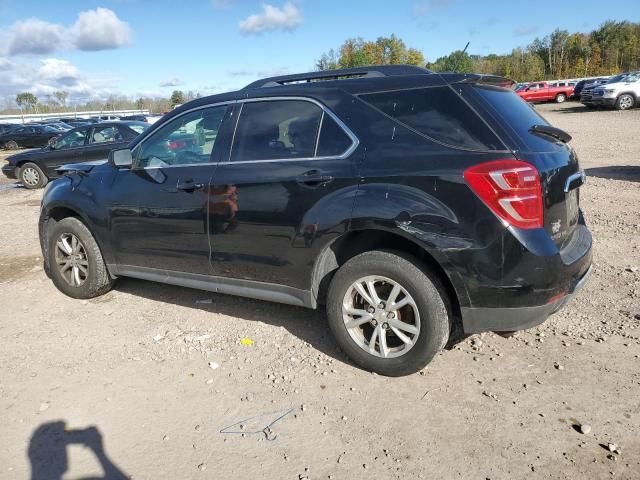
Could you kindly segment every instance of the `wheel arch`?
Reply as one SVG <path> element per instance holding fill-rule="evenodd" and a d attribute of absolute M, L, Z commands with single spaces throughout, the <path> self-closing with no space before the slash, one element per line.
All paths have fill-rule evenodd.
<path fill-rule="evenodd" d="M 91 221 L 78 209 L 71 205 L 64 203 L 56 203 L 41 212 L 39 223 L 39 233 L 45 268 L 45 270 L 49 275 L 48 250 L 48 229 L 56 223 L 66 218 L 75 218 L 84 224 L 94 238 L 102 256 L 105 261 L 106 268 L 112 278 L 117 278 L 109 271 L 108 262 L 106 262 L 105 251 L 100 238 L 95 232 L 95 229 Z"/>
<path fill-rule="evenodd" d="M 398 251 L 412 256 L 420 260 L 428 269 L 436 274 L 443 285 L 450 300 L 456 323 L 460 318 L 460 306 L 469 303 L 465 286 L 455 278 L 447 270 L 447 260 L 441 255 L 432 251 L 413 239 L 399 233 L 386 230 L 368 228 L 366 229 L 349 231 L 323 248 L 316 260 L 313 270 L 311 282 L 311 289 L 312 297 L 316 305 L 324 302 L 329 285 L 334 273 L 347 261 L 357 255 L 367 251 L 384 249 Z"/>

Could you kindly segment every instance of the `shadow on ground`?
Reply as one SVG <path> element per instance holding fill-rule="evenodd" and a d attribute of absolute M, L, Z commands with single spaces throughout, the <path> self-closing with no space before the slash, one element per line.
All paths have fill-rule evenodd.
<path fill-rule="evenodd" d="M 220 294 L 129 278 L 120 278 L 115 285 L 115 290 L 159 302 L 165 302 L 184 307 L 248 320 L 285 328 L 288 332 L 313 346 L 317 350 L 341 362 L 353 365 L 337 346 L 332 338 L 326 318 L 325 308 L 321 307 L 317 310 L 227 295 Z"/>
<path fill-rule="evenodd" d="M 27 453 L 31 464 L 31 480 L 61 480 L 68 477 L 67 472 L 71 469 L 67 447 L 73 445 L 83 446 L 95 456 L 103 471 L 103 477 L 82 477 L 82 480 L 125 480 L 131 478 L 111 461 L 105 452 L 101 432 L 93 426 L 80 430 L 67 430 L 65 421 L 53 421 L 41 425 L 36 429 L 31 437 Z"/>
<path fill-rule="evenodd" d="M 609 166 L 605 167 L 589 168 L 585 170 L 588 177 L 595 177 L 607 179 L 631 181 L 636 182 L 640 182 L 640 166 Z"/>

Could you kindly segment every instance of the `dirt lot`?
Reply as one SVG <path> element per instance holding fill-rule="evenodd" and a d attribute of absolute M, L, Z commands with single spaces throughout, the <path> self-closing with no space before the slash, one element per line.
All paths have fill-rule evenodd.
<path fill-rule="evenodd" d="M 36 227 L 41 193 L 0 183 L 0 479 L 62 478 L 100 476 L 105 468 L 108 478 L 118 478 L 119 472 L 136 479 L 220 478 L 336 479 L 371 478 L 553 479 L 640 478 L 640 134 L 640 112 L 589 111 L 574 103 L 537 107 L 554 124 L 569 131 L 589 179 L 581 194 L 582 205 L 595 238 L 595 273 L 575 301 L 540 327 L 506 339 L 493 334 L 476 335 L 439 355 L 425 371 L 403 378 L 384 378 L 356 368 L 335 348 L 322 313 L 123 278 L 109 295 L 89 301 L 75 301 L 60 294 L 42 272 Z M 585 423 L 592 428 L 584 435 L 575 428 Z M 240 342 L 243 337 L 255 341 L 251 346 Z M 617 453 L 609 451 L 608 443 L 617 444 Z"/>

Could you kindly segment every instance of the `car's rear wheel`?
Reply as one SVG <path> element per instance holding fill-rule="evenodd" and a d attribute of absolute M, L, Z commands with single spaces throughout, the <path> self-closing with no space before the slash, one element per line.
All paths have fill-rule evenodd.
<path fill-rule="evenodd" d="M 103 294 L 109 291 L 114 283 L 109 275 L 100 250 L 93 236 L 89 230 L 78 218 L 69 217 L 56 222 L 48 233 L 48 259 L 52 281 L 58 289 L 70 297 L 84 299 L 92 298 Z"/>
<path fill-rule="evenodd" d="M 21 166 L 19 176 L 22 183 L 26 188 L 33 189 L 41 188 L 45 186 L 48 182 L 48 177 L 44 173 L 39 166 L 33 163 L 29 162 Z"/>
<path fill-rule="evenodd" d="M 562 103 L 566 101 L 566 95 L 562 93 L 559 93 L 555 98 L 556 103 Z"/>
<path fill-rule="evenodd" d="M 330 327 L 338 343 L 354 362 L 366 369 L 388 376 L 402 376 L 419 371 L 445 346 L 450 332 L 450 318 L 447 295 L 438 278 L 413 258 L 397 252 L 383 251 L 370 251 L 356 256 L 344 264 L 332 279 L 327 298 L 327 311 Z"/>
<path fill-rule="evenodd" d="M 622 94 L 617 98 L 615 106 L 617 110 L 626 110 L 630 109 L 634 106 L 635 102 L 634 97 L 630 94 Z"/>
<path fill-rule="evenodd" d="M 17 142 L 13 141 L 10 141 L 5 143 L 4 148 L 8 150 L 13 150 L 18 149 L 18 145 Z"/>

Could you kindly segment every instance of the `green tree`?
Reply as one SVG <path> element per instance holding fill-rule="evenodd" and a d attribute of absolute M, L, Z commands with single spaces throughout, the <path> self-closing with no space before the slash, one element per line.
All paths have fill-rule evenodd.
<path fill-rule="evenodd" d="M 475 64 L 470 55 L 465 52 L 458 50 L 446 56 L 438 58 L 433 64 L 427 66 L 435 71 L 444 72 L 470 73 L 474 71 Z"/>
<path fill-rule="evenodd" d="M 32 109 L 37 105 L 38 101 L 36 96 L 29 92 L 22 92 L 16 95 L 16 103 L 19 107 L 23 107 L 28 109 Z"/>
<path fill-rule="evenodd" d="M 177 105 L 185 103 L 185 96 L 183 92 L 179 90 L 174 90 L 171 95 L 170 99 L 171 105 L 171 107 L 175 107 Z"/>
<path fill-rule="evenodd" d="M 329 70 L 341 68 L 349 68 L 361 66 L 376 65 L 408 64 L 424 66 L 426 62 L 421 51 L 415 48 L 407 48 L 406 44 L 398 37 L 393 34 L 388 37 L 379 37 L 374 41 L 366 41 L 359 37 L 347 39 L 340 47 L 337 54 L 333 49 L 323 54 L 316 62 L 316 69 L 321 70 Z"/>

